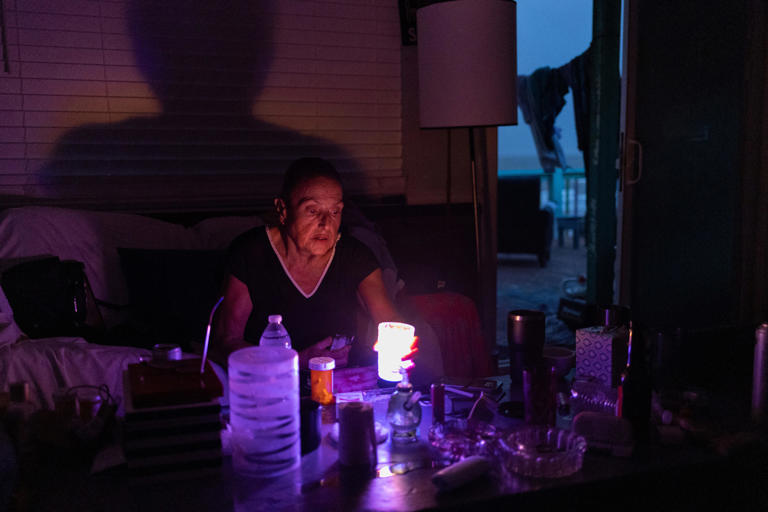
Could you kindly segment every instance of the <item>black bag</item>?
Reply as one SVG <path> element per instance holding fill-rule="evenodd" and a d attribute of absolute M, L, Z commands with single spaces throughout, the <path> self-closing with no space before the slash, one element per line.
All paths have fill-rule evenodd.
<path fill-rule="evenodd" d="M 57 256 L 40 259 L 17 264 L 4 272 L 0 282 L 13 312 L 17 324 L 31 338 L 38 338 L 62 336 L 77 336 L 92 338 L 98 335 L 103 328 L 103 323 L 85 274 L 83 262 L 69 260 L 61 261 Z"/>

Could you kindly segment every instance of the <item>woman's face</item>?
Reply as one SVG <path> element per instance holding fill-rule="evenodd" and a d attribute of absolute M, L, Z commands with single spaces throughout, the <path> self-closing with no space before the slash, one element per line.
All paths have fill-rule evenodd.
<path fill-rule="evenodd" d="M 337 240 L 343 206 L 343 194 L 341 186 L 334 180 L 322 177 L 318 177 L 301 183 L 292 193 L 287 206 L 283 213 L 287 234 L 302 252 L 308 252 L 314 256 L 324 255 L 333 248 Z"/>

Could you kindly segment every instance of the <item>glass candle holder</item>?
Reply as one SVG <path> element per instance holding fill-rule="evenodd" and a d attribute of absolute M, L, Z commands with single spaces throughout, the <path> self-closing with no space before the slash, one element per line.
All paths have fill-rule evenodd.
<path fill-rule="evenodd" d="M 403 379 L 400 371 L 404 357 L 411 353 L 414 340 L 415 329 L 412 325 L 396 322 L 383 322 L 378 325 L 378 339 L 374 348 L 378 353 L 378 374 L 381 379 L 390 382 L 399 382 Z"/>

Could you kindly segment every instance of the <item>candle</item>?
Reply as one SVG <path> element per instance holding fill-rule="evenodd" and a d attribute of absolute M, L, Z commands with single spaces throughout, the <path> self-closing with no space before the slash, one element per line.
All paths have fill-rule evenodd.
<path fill-rule="evenodd" d="M 403 365 L 403 360 L 415 350 L 415 329 L 412 325 L 396 322 L 383 322 L 378 325 L 378 339 L 373 349 L 378 352 L 378 374 L 381 379 L 390 382 L 399 382 L 402 378 L 400 370 Z"/>

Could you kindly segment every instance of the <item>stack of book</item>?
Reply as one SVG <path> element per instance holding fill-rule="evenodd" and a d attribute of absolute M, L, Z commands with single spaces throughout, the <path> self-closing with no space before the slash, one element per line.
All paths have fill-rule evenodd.
<path fill-rule="evenodd" d="M 174 381 L 167 376 L 169 368 L 159 370 L 145 365 L 130 365 L 124 374 L 125 388 L 125 415 L 123 427 L 123 448 L 129 472 L 138 477 L 152 479 L 179 478 L 216 473 L 220 470 L 222 460 L 221 437 L 221 385 L 212 370 L 203 377 L 192 374 L 192 378 Z M 153 392 L 156 381 L 161 383 L 159 389 Z M 188 393 L 183 390 L 184 386 L 189 388 Z"/>

